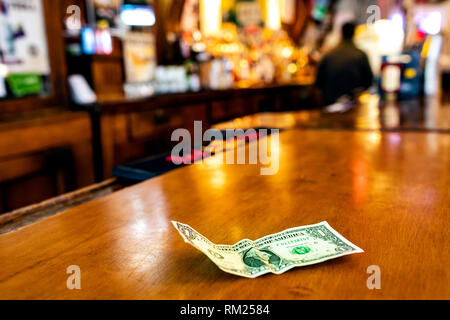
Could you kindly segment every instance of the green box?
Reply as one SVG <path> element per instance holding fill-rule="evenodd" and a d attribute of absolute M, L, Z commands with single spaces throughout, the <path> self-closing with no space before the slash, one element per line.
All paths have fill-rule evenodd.
<path fill-rule="evenodd" d="M 43 82 L 41 77 L 39 74 L 35 74 L 29 73 L 31 74 L 12 74 L 7 77 L 7 82 L 11 90 L 15 97 L 21 97 L 34 94 L 39 94 L 43 92 Z"/>

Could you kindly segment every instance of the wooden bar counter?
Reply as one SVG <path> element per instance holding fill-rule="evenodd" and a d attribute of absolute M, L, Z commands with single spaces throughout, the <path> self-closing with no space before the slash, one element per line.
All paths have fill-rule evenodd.
<path fill-rule="evenodd" d="M 0 299 L 450 299 L 449 289 L 450 135 L 439 133 L 329 131 L 325 130 L 290 130 L 281 133 L 279 145 L 272 151 L 279 154 L 280 164 L 278 175 L 260 176 L 260 165 L 192 165 L 69 210 L 17 231 L 0 236 Z M 184 242 L 171 225 L 171 219 L 191 225 L 215 243 L 233 244 L 244 238 L 254 239 L 289 228 L 326 221 L 345 237 L 363 249 L 365 253 L 345 257 L 317 265 L 294 269 L 282 275 L 268 275 L 252 280 L 223 273 L 204 255 Z M 81 290 L 67 290 L 67 267 L 77 264 L 81 269 Z M 381 290 L 368 290 L 366 283 L 368 278 L 367 267 L 378 265 L 381 271 Z"/>

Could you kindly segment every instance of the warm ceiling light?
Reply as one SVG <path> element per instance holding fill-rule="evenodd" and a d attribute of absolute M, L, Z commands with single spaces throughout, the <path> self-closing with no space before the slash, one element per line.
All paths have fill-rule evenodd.
<path fill-rule="evenodd" d="M 200 20 L 201 30 L 204 36 L 211 36 L 216 35 L 220 33 L 222 23 L 221 0 L 200 0 Z"/>
<path fill-rule="evenodd" d="M 281 29 L 281 15 L 280 4 L 279 0 L 266 0 L 266 27 L 269 29 L 273 30 L 277 30 Z"/>

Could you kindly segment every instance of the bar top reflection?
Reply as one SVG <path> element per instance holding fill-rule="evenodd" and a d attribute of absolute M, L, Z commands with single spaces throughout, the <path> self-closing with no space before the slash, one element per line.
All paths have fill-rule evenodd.
<path fill-rule="evenodd" d="M 448 283 L 449 273 L 448 239 L 450 198 L 450 135 L 435 133 L 394 133 L 302 130 L 281 132 L 279 145 L 280 167 L 277 175 L 261 177 L 259 165 L 233 165 L 211 164 L 193 165 L 72 209 L 15 232 L 0 236 L 0 290 L 3 298 L 52 299 L 334 299 L 397 299 L 450 298 Z M 186 245 L 170 225 L 171 220 L 181 221 L 192 226 L 216 243 L 232 244 L 244 238 L 254 239 L 288 228 L 326 221 L 365 250 L 364 254 L 348 257 L 309 267 L 296 269 L 279 276 L 272 275 L 250 280 L 223 273 L 201 253 Z M 80 266 L 82 290 L 66 289 L 67 268 L 73 265 Z M 366 285 L 368 266 L 380 266 L 382 290 L 369 290 Z"/>

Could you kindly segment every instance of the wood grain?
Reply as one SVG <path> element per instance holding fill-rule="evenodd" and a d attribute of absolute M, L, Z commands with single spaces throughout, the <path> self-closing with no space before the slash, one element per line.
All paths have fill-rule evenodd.
<path fill-rule="evenodd" d="M 284 112 L 269 112 L 253 114 L 216 124 L 216 127 L 222 129 L 263 127 L 293 129 L 323 129 L 346 130 L 378 130 L 386 132 L 395 132 L 402 131 L 450 133 L 450 104 L 447 100 L 442 101 L 439 96 L 427 97 L 422 101 L 418 99 L 392 102 L 381 101 L 378 95 L 363 94 L 356 105 L 342 112 L 327 112 L 323 109 L 303 110 Z"/>
<path fill-rule="evenodd" d="M 449 271 L 450 145 L 450 135 L 434 133 L 394 133 L 303 130 L 281 132 L 279 146 L 272 151 L 280 156 L 279 174 L 261 177 L 259 165 L 193 165 L 83 205 L 14 232 L 0 236 L 0 298 L 5 299 L 435 299 L 450 299 Z M 254 239 L 292 227 L 327 221 L 344 236 L 365 250 L 364 254 L 353 255 L 321 264 L 293 270 L 280 276 L 270 275 L 251 280 L 223 273 L 202 254 L 183 242 L 170 223 L 171 219 L 187 223 L 216 243 L 233 244 L 244 238 Z M 72 265 L 81 266 L 82 290 L 72 292 L 66 288 L 66 268 Z M 367 267 L 377 264 L 381 269 L 381 290 L 370 290 L 366 287 Z"/>

